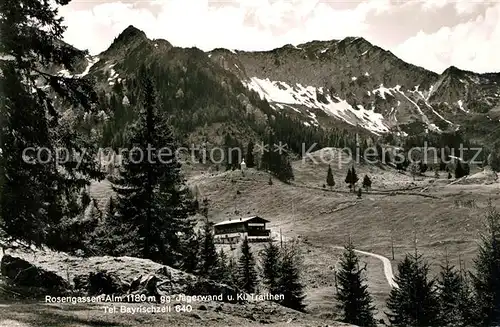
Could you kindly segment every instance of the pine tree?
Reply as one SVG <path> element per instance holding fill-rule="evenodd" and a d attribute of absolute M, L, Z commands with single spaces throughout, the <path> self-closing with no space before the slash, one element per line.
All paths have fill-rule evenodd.
<path fill-rule="evenodd" d="M 200 276 L 210 279 L 218 280 L 221 279 L 217 275 L 218 271 L 217 270 L 219 264 L 218 259 L 218 255 L 216 251 L 212 229 L 212 225 L 207 220 L 204 225 L 199 256 L 199 270 L 198 272 Z"/>
<path fill-rule="evenodd" d="M 254 145 L 253 141 L 251 141 L 248 143 L 247 150 L 245 160 L 245 162 L 248 168 L 252 168 L 256 166 L 255 164 L 255 160 L 253 152 L 254 150 Z"/>
<path fill-rule="evenodd" d="M 244 291 L 248 293 L 254 293 L 256 289 L 257 283 L 257 274 L 255 268 L 255 261 L 250 249 L 249 243 L 247 238 L 245 237 L 242 243 L 241 248 L 241 255 L 238 262 L 237 275 L 237 280 L 239 288 Z"/>
<path fill-rule="evenodd" d="M 459 159 L 456 160 L 455 173 L 455 178 L 461 178 L 465 176 L 466 176 L 465 172 Z"/>
<path fill-rule="evenodd" d="M 439 305 L 438 296 L 435 287 L 435 281 L 428 278 L 429 268 L 427 263 L 422 261 L 422 256 L 416 252 L 415 255 L 407 254 L 402 262 L 398 263 L 398 274 L 395 279 L 398 287 L 392 288 L 387 302 L 387 306 L 390 311 L 387 315 L 392 326 L 440 326 L 439 317 Z"/>
<path fill-rule="evenodd" d="M 455 268 L 449 264 L 448 260 L 446 260 L 446 264 L 441 267 L 440 277 L 437 284 L 439 292 L 440 314 L 440 320 L 443 326 L 459 326 L 463 320 L 460 305 L 463 290 L 462 277 L 459 271 L 455 270 Z"/>
<path fill-rule="evenodd" d="M 354 167 L 351 167 L 348 171 L 346 176 L 345 183 L 348 184 L 352 192 L 355 192 L 355 186 L 359 179 L 357 175 Z"/>
<path fill-rule="evenodd" d="M 356 183 L 359 181 L 359 177 L 358 177 L 354 167 L 354 165 L 351 170 L 351 182 L 353 190 L 354 193 L 356 187 Z"/>
<path fill-rule="evenodd" d="M 351 191 L 352 189 L 352 172 L 350 167 L 347 172 L 346 179 L 345 177 L 345 182 L 349 187 Z"/>
<path fill-rule="evenodd" d="M 326 181 L 328 186 L 329 186 L 331 190 L 335 185 L 334 177 L 332 172 L 331 165 L 329 165 L 328 168 Z"/>
<path fill-rule="evenodd" d="M 200 245 L 202 237 L 193 231 L 184 235 L 182 239 L 183 245 L 184 253 L 181 267 L 184 272 L 190 273 L 194 273 L 198 271 L 200 259 L 199 257 L 200 249 Z"/>
<path fill-rule="evenodd" d="M 234 275 L 233 277 L 234 271 L 231 269 L 233 268 L 230 263 L 230 260 L 224 251 L 221 249 L 218 254 L 217 263 L 218 264 L 217 269 L 217 281 L 232 286 L 234 285 Z"/>
<path fill-rule="evenodd" d="M 278 294 L 278 285 L 280 269 L 281 264 L 280 261 L 280 253 L 279 248 L 271 239 L 264 249 L 262 259 L 262 280 L 264 285 L 266 286 L 269 293 L 274 294 Z"/>
<path fill-rule="evenodd" d="M 486 232 L 481 235 L 481 242 L 479 246 L 479 253 L 474 262 L 475 268 L 475 274 L 472 275 L 472 280 L 476 296 L 476 305 L 478 309 L 479 316 L 478 318 L 482 325 L 489 326 L 500 323 L 500 229 L 500 213 L 490 205 L 486 217 Z"/>
<path fill-rule="evenodd" d="M 230 281 L 229 285 L 235 287 L 238 285 L 237 274 L 238 269 L 237 264 L 234 258 L 232 256 L 228 258 L 227 265 L 227 269 L 229 273 L 230 271 Z"/>
<path fill-rule="evenodd" d="M 44 244 L 54 249 L 69 250 L 66 240 L 79 238 L 83 235 L 71 234 L 72 228 L 67 228 L 84 210 L 78 203 L 78 197 L 82 189 L 90 183 L 90 179 L 99 179 L 103 178 L 94 159 L 97 149 L 89 130 L 74 129 L 75 121 L 71 121 L 62 115 L 63 109 L 59 104 L 64 103 L 64 109 L 80 118 L 85 114 L 98 112 L 98 99 L 91 80 L 86 77 L 64 77 L 50 72 L 48 67 L 63 67 L 72 72 L 76 57 L 82 55 L 80 51 L 59 41 L 65 30 L 56 8 L 68 2 L 60 0 L 52 1 L 21 0 L 17 1 L 3 1 L 0 5 L 0 53 L 4 56 L 0 61 L 0 83 L 2 90 L 0 105 L 0 177 L 0 230 L 5 234 L 20 241 L 38 246 Z M 58 148 L 67 150 L 82 157 L 74 156 L 63 162 L 57 162 L 53 152 L 42 154 L 43 163 L 35 157 L 40 149 L 54 150 Z M 27 149 L 34 150 L 23 153 Z"/>
<path fill-rule="evenodd" d="M 368 291 L 366 283 L 366 276 L 363 275 L 366 271 L 366 267 L 360 268 L 359 259 L 354 250 L 354 246 L 350 240 L 346 245 L 340 263 L 340 268 L 337 273 L 338 289 L 336 297 L 339 302 L 339 308 L 342 314 L 342 321 L 360 326 L 376 326 L 375 321 L 373 316 L 375 309 L 372 298 Z"/>
<path fill-rule="evenodd" d="M 303 291 L 304 287 L 301 282 L 300 277 L 300 273 L 301 259 L 298 250 L 300 249 L 294 244 L 288 244 L 282 248 L 282 253 L 280 262 L 281 264 L 278 285 L 278 294 L 283 294 L 284 298 L 280 303 L 282 305 L 302 312 L 305 308 L 305 304 L 303 303 L 305 296 Z"/>
<path fill-rule="evenodd" d="M 372 182 L 368 175 L 365 175 L 363 181 L 363 188 L 365 188 L 365 190 L 369 190 L 371 188 L 372 184 Z"/>
<path fill-rule="evenodd" d="M 122 230 L 131 232 L 125 235 L 123 242 L 135 245 L 123 254 L 128 255 L 136 255 L 166 264 L 176 266 L 180 264 L 183 252 L 181 238 L 181 234 L 188 234 L 193 227 L 188 215 L 192 206 L 189 197 L 189 191 L 180 172 L 180 164 L 175 156 L 177 146 L 164 116 L 159 113 L 156 102 L 156 92 L 151 79 L 147 77 L 147 72 L 142 67 L 143 85 L 143 105 L 140 111 L 138 120 L 131 128 L 128 139 L 130 143 L 129 152 L 124 155 L 120 176 L 113 181 L 113 188 L 117 195 L 117 210 Z M 166 154 L 164 148 L 169 150 Z"/>
<path fill-rule="evenodd" d="M 476 300 L 470 280 L 470 274 L 465 270 L 460 271 L 461 284 L 461 288 L 459 296 L 458 306 L 458 310 L 460 313 L 460 326 L 474 326 L 479 321 L 478 316 L 478 310 L 476 304 Z"/>

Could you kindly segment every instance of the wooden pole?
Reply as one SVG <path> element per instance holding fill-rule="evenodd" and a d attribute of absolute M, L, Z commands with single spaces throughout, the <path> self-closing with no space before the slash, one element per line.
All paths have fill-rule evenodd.
<path fill-rule="evenodd" d="M 334 275 L 334 282 L 336 293 L 338 293 L 338 289 L 337 276 L 336 270 L 335 268 L 333 269 Z"/>
<path fill-rule="evenodd" d="M 394 242 L 392 230 L 391 231 L 391 246 L 392 260 L 395 260 Z"/>

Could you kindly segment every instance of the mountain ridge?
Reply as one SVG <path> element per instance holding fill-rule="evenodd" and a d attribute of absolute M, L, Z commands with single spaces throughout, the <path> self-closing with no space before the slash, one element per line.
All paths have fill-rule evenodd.
<path fill-rule="evenodd" d="M 286 45 L 272 50 L 258 51 L 247 51 L 218 48 L 206 52 L 195 47 L 187 48 L 176 47 L 161 39 L 149 40 L 144 32 L 130 25 L 112 42 L 109 48 L 95 57 L 114 57 L 117 62 L 127 63 L 129 73 L 133 73 L 135 64 L 150 61 L 165 66 L 177 65 L 185 71 L 187 63 L 197 62 L 199 69 L 208 73 L 230 93 L 239 88 L 237 80 L 247 89 L 258 94 L 260 99 L 268 102 L 272 110 L 289 113 L 302 121 L 305 126 L 322 127 L 340 126 L 362 128 L 375 135 L 394 134 L 402 136 L 431 132 L 439 133 L 460 130 L 470 130 L 474 138 L 486 133 L 471 130 L 466 126 L 471 119 L 476 123 L 492 121 L 489 112 L 496 109 L 500 102 L 500 73 L 481 74 L 463 70 L 453 66 L 439 74 L 404 61 L 389 51 L 375 45 L 361 37 L 347 37 L 341 40 L 318 41 L 314 40 L 296 45 Z"/>

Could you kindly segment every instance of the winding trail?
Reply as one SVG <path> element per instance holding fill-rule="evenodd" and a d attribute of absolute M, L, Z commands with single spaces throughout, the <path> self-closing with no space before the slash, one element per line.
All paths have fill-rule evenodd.
<path fill-rule="evenodd" d="M 394 276 L 391 263 L 389 259 L 381 255 L 379 255 L 374 253 L 358 250 L 353 250 L 356 252 L 364 255 L 371 256 L 378 259 L 382 261 L 384 269 L 384 273 L 387 281 L 391 288 L 397 288 L 398 286 L 396 282 L 394 280 Z M 344 247 L 339 246 L 335 246 L 335 248 L 340 249 L 344 249 Z"/>

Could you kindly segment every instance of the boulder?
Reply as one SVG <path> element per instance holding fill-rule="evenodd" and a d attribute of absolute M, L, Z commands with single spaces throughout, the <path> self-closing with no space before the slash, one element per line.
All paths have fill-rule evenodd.
<path fill-rule="evenodd" d="M 104 294 L 108 295 L 117 294 L 122 294 L 128 290 L 129 286 L 127 283 L 122 281 L 116 274 L 105 271 L 99 271 L 97 272 L 90 272 L 88 276 L 87 285 L 87 291 L 89 295 L 100 295 Z"/>
<path fill-rule="evenodd" d="M 133 280 L 128 291 L 128 294 L 140 295 L 144 295 L 148 298 L 154 296 L 159 303 L 161 295 L 158 289 L 158 282 L 161 280 L 157 276 L 153 275 L 147 275 L 145 276 L 140 276 Z"/>
<path fill-rule="evenodd" d="M 1 262 L 1 274 L 6 277 L 8 281 L 17 286 L 26 287 L 33 287 L 42 289 L 51 295 L 65 294 L 71 289 L 70 284 L 64 279 L 56 273 L 37 267 L 23 259 L 9 255 L 3 255 Z"/>

